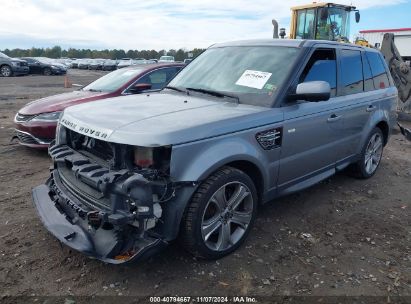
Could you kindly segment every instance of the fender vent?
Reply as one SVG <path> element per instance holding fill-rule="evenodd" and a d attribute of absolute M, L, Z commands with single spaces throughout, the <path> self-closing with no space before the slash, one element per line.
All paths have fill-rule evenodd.
<path fill-rule="evenodd" d="M 260 132 L 256 134 L 256 139 L 261 146 L 264 150 L 270 150 L 281 146 L 282 140 L 282 133 L 283 129 L 284 128 L 280 127 L 278 128 L 272 129 Z"/>

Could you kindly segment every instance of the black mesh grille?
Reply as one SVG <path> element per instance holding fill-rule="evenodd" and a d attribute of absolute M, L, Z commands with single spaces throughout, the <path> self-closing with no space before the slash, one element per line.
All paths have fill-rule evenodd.
<path fill-rule="evenodd" d="M 112 145 L 108 142 L 89 137 L 78 133 L 66 128 L 67 136 L 67 145 L 75 150 L 77 150 L 89 153 L 102 160 L 108 163 L 113 157 L 113 149 Z"/>

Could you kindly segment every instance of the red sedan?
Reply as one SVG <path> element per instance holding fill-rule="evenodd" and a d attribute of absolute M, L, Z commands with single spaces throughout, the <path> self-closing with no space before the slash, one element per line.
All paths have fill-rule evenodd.
<path fill-rule="evenodd" d="M 113 97 L 142 93 L 158 91 L 162 89 L 175 75 L 180 70 L 186 65 L 183 64 L 170 63 L 166 64 L 152 64 L 136 66 L 120 69 L 112 72 L 100 78 L 83 88 L 79 90 L 43 98 L 29 103 L 26 106 L 19 110 L 14 119 L 16 135 L 14 137 L 18 139 L 19 143 L 23 145 L 35 148 L 47 148 L 50 142 L 54 139 L 57 122 L 62 111 L 67 107 L 78 104 Z"/>

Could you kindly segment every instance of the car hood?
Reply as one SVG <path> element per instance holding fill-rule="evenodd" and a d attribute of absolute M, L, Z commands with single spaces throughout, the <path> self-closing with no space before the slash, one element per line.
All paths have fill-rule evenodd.
<path fill-rule="evenodd" d="M 187 96 L 183 94 L 161 92 L 148 95 L 135 95 L 120 97 L 122 102 L 115 102 L 117 98 L 112 98 L 88 104 L 83 104 L 66 109 L 59 122 L 68 128 L 85 135 L 111 142 L 149 147 L 180 144 L 244 130 L 283 120 L 282 110 L 234 103 L 230 98 L 226 101 L 216 98 L 207 99 L 193 96 Z"/>
<path fill-rule="evenodd" d="M 104 92 L 95 92 L 79 90 L 77 91 L 60 94 L 47 97 L 30 102 L 26 106 L 19 110 L 19 113 L 25 115 L 34 115 L 42 113 L 60 111 L 64 110 L 67 107 L 88 101 L 91 101 L 96 99 L 108 97 L 110 93 Z"/>

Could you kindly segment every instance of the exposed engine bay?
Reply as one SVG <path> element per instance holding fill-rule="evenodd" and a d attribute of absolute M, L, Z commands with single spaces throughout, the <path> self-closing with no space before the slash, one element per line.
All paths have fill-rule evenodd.
<path fill-rule="evenodd" d="M 175 195 L 176 189 L 181 185 L 172 181 L 169 175 L 171 151 L 171 147 L 161 147 L 147 148 L 107 142 L 80 134 L 62 127 L 59 130 L 58 144 L 53 142 L 49 149 L 49 153 L 54 163 L 50 178 L 47 183 L 49 190 L 49 196 L 58 210 L 70 224 L 80 226 L 85 233 L 80 235 L 74 231 L 61 236 L 68 242 L 79 242 L 87 248 L 86 252 L 103 260 L 122 262 L 133 258 L 147 247 L 161 243 L 167 243 L 162 239 L 161 229 L 163 209 L 162 205 L 171 200 Z"/>

